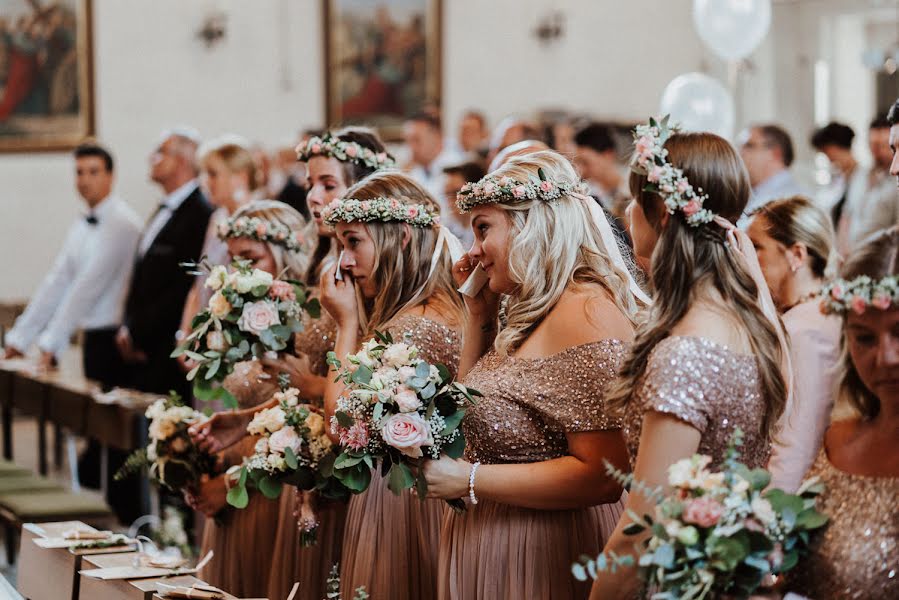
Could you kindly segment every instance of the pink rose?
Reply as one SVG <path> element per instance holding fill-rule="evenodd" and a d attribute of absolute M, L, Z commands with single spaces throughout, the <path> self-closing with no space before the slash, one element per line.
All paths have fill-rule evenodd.
<path fill-rule="evenodd" d="M 210 299 L 208 305 L 209 310 L 214 317 L 221 319 L 228 315 L 232 309 L 232 306 L 219 289 Z"/>
<path fill-rule="evenodd" d="M 292 449 L 296 455 L 299 450 L 302 443 L 301 439 L 297 434 L 293 427 L 283 427 L 270 435 L 268 442 L 270 452 L 284 454 L 287 447 Z"/>
<path fill-rule="evenodd" d="M 313 144 L 312 144 L 310 148 L 310 152 L 314 154 L 317 154 L 321 152 L 321 145 L 317 143 Z"/>
<path fill-rule="evenodd" d="M 415 376 L 415 368 L 408 366 L 403 366 L 398 369 L 398 377 L 399 381 L 404 383 Z"/>
<path fill-rule="evenodd" d="M 267 231 L 267 227 L 265 223 L 259 222 L 256 227 L 255 230 L 257 236 L 261 237 L 265 236 Z"/>
<path fill-rule="evenodd" d="M 871 304 L 877 308 L 881 310 L 888 310 L 892 303 L 892 299 L 890 293 L 881 291 L 875 294 L 872 299 Z"/>
<path fill-rule="evenodd" d="M 647 177 L 648 181 L 653 182 L 657 182 L 661 177 L 663 173 L 662 167 L 656 165 L 648 172 Z"/>
<path fill-rule="evenodd" d="M 684 522 L 695 524 L 701 527 L 706 528 L 714 526 L 719 520 L 724 512 L 723 506 L 716 500 L 708 496 L 703 496 L 696 499 L 689 501 L 684 508 L 683 517 Z"/>
<path fill-rule="evenodd" d="M 857 296 L 853 296 L 851 303 L 851 307 L 852 311 L 858 315 L 864 314 L 867 306 L 867 301 L 863 297 Z"/>
<path fill-rule="evenodd" d="M 360 205 L 361 209 L 364 211 L 368 211 L 370 208 L 370 202 L 368 201 L 362 201 Z"/>
<path fill-rule="evenodd" d="M 392 416 L 387 420 L 381 430 L 382 437 L 385 443 L 411 458 L 420 458 L 423 454 L 420 447 L 434 443 L 428 423 L 418 413 L 400 413 Z"/>
<path fill-rule="evenodd" d="M 496 187 L 495 184 L 491 183 L 486 183 L 483 187 L 483 191 L 485 195 L 492 195 L 495 191 Z"/>
<path fill-rule="evenodd" d="M 285 233 L 283 231 L 279 231 L 275 236 L 275 239 L 279 241 L 284 241 L 286 237 Z"/>
<path fill-rule="evenodd" d="M 387 160 L 387 154 L 383 152 L 379 152 L 376 156 L 377 161 L 380 163 L 386 162 Z"/>
<path fill-rule="evenodd" d="M 280 318 L 276 307 L 270 302 L 264 300 L 262 301 L 245 303 L 242 312 L 237 324 L 240 330 L 258 335 L 272 326 L 280 324 Z"/>
<path fill-rule="evenodd" d="M 399 208 L 400 204 L 398 200 L 394 199 L 391 199 L 390 202 L 390 207 L 393 209 Z"/>
<path fill-rule="evenodd" d="M 418 410 L 422 405 L 422 404 L 416 393 L 410 388 L 404 385 L 398 387 L 392 398 L 397 404 L 401 413 L 410 413 Z"/>
<path fill-rule="evenodd" d="M 356 147 L 351 145 L 346 148 L 346 155 L 350 157 L 350 158 L 354 158 L 356 157 L 358 152 Z"/>
<path fill-rule="evenodd" d="M 409 208 L 407 213 L 410 218 L 414 218 L 418 216 L 419 211 L 417 207 L 413 206 Z"/>
<path fill-rule="evenodd" d="M 274 280 L 269 291 L 270 297 L 282 300 L 295 300 L 296 298 L 294 288 L 290 283 L 280 280 Z"/>
<path fill-rule="evenodd" d="M 364 423 L 357 422 L 351 427 L 340 432 L 339 441 L 341 445 L 356 451 L 364 449 L 369 444 L 369 433 Z"/>
<path fill-rule="evenodd" d="M 542 181 L 540 184 L 540 188 L 542 192 L 547 193 L 551 192 L 553 188 L 553 186 L 551 182 L 547 181 Z"/>
<path fill-rule="evenodd" d="M 636 151 L 639 156 L 644 159 L 648 159 L 652 157 L 653 151 L 652 149 L 653 145 L 653 139 L 648 136 L 644 136 L 636 141 Z"/>
<path fill-rule="evenodd" d="M 223 332 L 214 330 L 206 334 L 206 345 L 211 350 L 221 352 L 227 349 L 227 345 Z"/>
<path fill-rule="evenodd" d="M 677 191 L 682 194 L 686 193 L 691 187 L 688 181 L 683 179 L 678 181 L 677 186 Z"/>
<path fill-rule="evenodd" d="M 695 200 L 691 200 L 682 207 L 682 211 L 686 216 L 690 216 L 694 214 L 700 210 L 700 204 Z"/>
<path fill-rule="evenodd" d="M 514 187 L 512 191 L 514 197 L 519 198 L 521 198 L 525 196 L 526 192 L 526 188 L 522 185 L 517 185 L 519 186 Z"/>
<path fill-rule="evenodd" d="M 834 284 L 832 288 L 830 294 L 833 299 L 840 302 L 843 298 L 845 293 L 843 287 L 839 284 Z"/>

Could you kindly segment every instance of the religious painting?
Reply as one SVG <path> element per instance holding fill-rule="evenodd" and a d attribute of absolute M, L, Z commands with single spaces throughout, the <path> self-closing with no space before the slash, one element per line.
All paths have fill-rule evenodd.
<path fill-rule="evenodd" d="M 0 0 L 0 151 L 13 152 L 44 150 L 63 150 L 72 148 L 93 132 L 91 24 L 91 0 Z"/>
<path fill-rule="evenodd" d="M 328 126 L 365 124 L 378 128 L 384 138 L 395 140 L 400 136 L 402 121 L 420 111 L 439 109 L 441 73 L 441 0 L 324 0 L 324 30 L 326 66 L 326 101 Z"/>

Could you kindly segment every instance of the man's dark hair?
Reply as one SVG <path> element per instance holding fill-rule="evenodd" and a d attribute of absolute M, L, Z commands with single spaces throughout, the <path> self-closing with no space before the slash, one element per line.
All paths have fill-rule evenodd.
<path fill-rule="evenodd" d="M 424 123 L 438 131 L 442 131 L 442 126 L 440 118 L 435 114 L 428 112 L 418 112 L 407 120 L 410 122 L 420 122 Z"/>
<path fill-rule="evenodd" d="M 487 129 L 487 121 L 485 116 L 482 112 L 475 110 L 468 110 L 462 114 L 462 119 L 471 118 L 477 120 L 479 124 L 482 129 Z"/>
<path fill-rule="evenodd" d="M 850 149 L 855 135 L 854 131 L 847 125 L 837 122 L 831 122 L 826 125 L 816 130 L 811 137 L 811 143 L 814 148 L 818 150 L 822 150 L 827 146 L 833 145 L 845 149 Z"/>
<path fill-rule="evenodd" d="M 870 122 L 869 126 L 869 130 L 878 129 L 889 129 L 896 122 L 891 122 L 889 115 L 891 113 L 883 113 L 878 115 Z M 891 107 L 891 112 L 893 109 Z M 893 117 L 896 118 L 896 115 Z"/>
<path fill-rule="evenodd" d="M 616 150 L 616 146 L 612 129 L 609 125 L 597 122 L 592 122 L 575 132 L 574 141 L 577 146 L 587 147 L 599 153 Z"/>
<path fill-rule="evenodd" d="M 108 172 L 113 172 L 114 164 L 113 158 L 109 151 L 100 145 L 94 142 L 84 142 L 76 147 L 73 153 L 76 159 L 86 157 L 100 157 L 103 161 Z"/>
<path fill-rule="evenodd" d="M 899 98 L 898 100 L 892 105 L 887 114 L 886 119 L 891 128 L 894 125 L 899 124 Z"/>
<path fill-rule="evenodd" d="M 471 161 L 455 165 L 448 166 L 443 169 L 444 174 L 460 174 L 464 178 L 466 182 L 476 182 L 485 176 L 486 172 L 483 166 L 479 163 Z"/>
<path fill-rule="evenodd" d="M 783 162 L 787 168 L 793 163 L 795 155 L 791 138 L 788 132 L 778 125 L 771 124 L 757 125 L 756 127 L 765 141 L 766 145 L 776 147 L 780 149 Z"/>

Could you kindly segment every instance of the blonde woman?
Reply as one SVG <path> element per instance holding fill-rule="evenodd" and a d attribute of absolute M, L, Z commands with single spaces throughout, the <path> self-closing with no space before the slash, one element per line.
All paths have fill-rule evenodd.
<path fill-rule="evenodd" d="M 827 215 L 805 197 L 794 197 L 769 203 L 754 213 L 747 233 L 756 250 L 761 269 L 790 338 L 793 379 L 797 384 L 781 421 L 782 429 L 774 445 L 768 467 L 773 476 L 772 485 L 791 492 L 797 489 L 817 456 L 830 418 L 837 377 L 841 327 L 839 318 L 822 314 L 820 310 L 820 296 L 823 286 L 833 277 L 837 261 L 833 228 Z"/>
<path fill-rule="evenodd" d="M 625 433 L 633 461 L 635 477 L 650 487 L 668 488 L 668 466 L 697 452 L 710 455 L 715 467 L 723 460 L 728 442 L 737 426 L 745 433 L 741 459 L 751 468 L 767 464 L 776 426 L 786 404 L 787 388 L 783 338 L 749 239 L 732 225 L 742 213 L 750 197 L 749 179 L 740 157 L 727 141 L 710 133 L 671 133 L 665 125 L 640 126 L 630 187 L 634 198 L 629 210 L 631 232 L 637 256 L 651 257 L 651 277 L 654 288 L 653 307 L 639 331 L 607 401 L 625 414 Z M 639 590 L 639 582 L 633 567 L 600 573 L 592 589 L 591 599 L 632 598 Z M 604 549 L 622 555 L 633 554 L 638 537 L 623 533 L 631 518 L 623 517 Z M 629 494 L 626 507 L 638 514 L 652 513 L 652 504 L 642 493 Z"/>
<path fill-rule="evenodd" d="M 189 504 L 209 518 L 205 524 L 201 548 L 202 553 L 213 550 L 216 557 L 200 574 L 206 581 L 240 596 L 262 596 L 266 593 L 279 511 L 279 502 L 270 500 L 259 494 L 252 494 L 248 507 L 236 511 L 226 505 L 226 496 L 230 481 L 229 476 L 223 474 L 205 479 L 196 490 L 185 495 Z M 281 277 L 296 279 L 303 276 L 309 261 L 294 240 L 306 223 L 299 213 L 285 204 L 274 201 L 254 201 L 238 209 L 228 221 L 221 225 L 218 233 L 228 247 L 230 257 L 250 261 L 253 267 Z M 235 366 L 235 371 L 225 380 L 225 386 L 236 397 L 241 408 L 250 409 L 270 400 L 277 387 L 275 381 L 264 373 L 258 361 L 246 361 Z M 242 442 L 220 453 L 222 469 L 241 464 L 244 456 L 252 454 L 255 440 L 246 437 Z M 265 224 L 263 237 L 257 234 L 256 224 Z M 282 239 L 279 232 L 290 234 Z"/>
<path fill-rule="evenodd" d="M 462 425 L 466 438 L 465 460 L 429 461 L 425 467 L 430 495 L 443 499 L 466 498 L 472 502 L 465 514 L 447 514 L 442 535 L 440 558 L 440 599 L 484 598 L 507 600 L 526 598 L 557 599 L 584 597 L 590 589 L 570 576 L 570 565 L 582 552 L 598 552 L 620 516 L 622 487 L 607 475 L 604 460 L 627 470 L 628 457 L 619 421 L 608 412 L 604 397 L 632 338 L 637 307 L 626 271 L 613 265 L 594 219 L 595 200 L 580 193 L 580 181 L 571 163 L 555 152 L 543 151 L 512 158 L 495 172 L 459 193 L 459 209 L 470 212 L 475 241 L 468 255 L 455 265 L 459 284 L 477 265 L 485 270 L 489 283 L 475 298 L 465 298 L 468 311 L 460 371 L 465 384 L 485 394 L 467 413 Z M 506 327 L 497 333 L 498 295 L 508 295 Z"/>
<path fill-rule="evenodd" d="M 327 578 L 332 565 L 340 561 L 347 507 L 345 503 L 321 500 L 291 487 L 282 492 L 280 514 L 275 541 L 275 550 L 269 579 L 268 598 L 286 598 L 296 580 L 303 583 L 295 600 L 318 600 L 325 595 Z M 336 260 L 334 228 L 324 223 L 322 213 L 327 205 L 345 195 L 349 187 L 377 171 L 389 168 L 395 163 L 374 131 L 357 126 L 311 137 L 297 148 L 297 159 L 306 163 L 308 189 L 307 200 L 313 221 L 306 234 L 317 239 L 304 279 L 313 294 L 318 294 L 318 283 L 327 263 Z M 320 405 L 328 375 L 327 353 L 334 348 L 336 324 L 326 310 L 318 319 L 305 318 L 303 331 L 295 336 L 296 358 L 286 354 L 277 360 L 263 359 L 268 374 L 288 373 L 304 400 Z M 248 410 L 216 414 L 196 435 L 200 443 L 211 450 L 219 450 L 246 436 L 246 427 L 258 407 Z M 319 522 L 316 545 L 301 548 L 297 524 L 298 513 L 303 502 L 315 502 L 315 513 Z"/>
<path fill-rule="evenodd" d="M 824 289 L 823 304 L 827 312 L 842 317 L 844 353 L 842 357 L 838 401 L 846 403 L 853 413 L 850 417 L 834 421 L 829 428 L 810 476 L 818 476 L 826 487 L 818 506 L 830 519 L 824 534 L 813 542 L 812 551 L 788 577 L 786 588 L 814 600 L 833 600 L 849 598 L 899 598 L 899 578 L 896 573 L 899 548 L 899 521 L 896 510 L 896 500 L 899 495 L 899 313 L 899 226 L 894 226 L 866 238 L 847 260 L 841 271 L 841 279 Z"/>
<path fill-rule="evenodd" d="M 341 264 L 342 280 L 335 280 L 336 267 L 325 270 L 321 282 L 322 303 L 338 324 L 334 351 L 339 358 L 355 352 L 377 331 L 390 332 L 398 340 L 408 333 L 420 350 L 423 359 L 433 363 L 444 363 L 453 375 L 458 369 L 463 304 L 451 277 L 452 261 L 446 240 L 448 232 L 436 224 L 440 206 L 419 183 L 399 172 L 377 172 L 348 190 L 346 198 L 328 207 L 325 220 L 335 225 L 337 237 L 343 249 Z M 341 588 L 346 597 L 363 584 L 372 597 L 396 600 L 426 600 L 436 598 L 437 563 L 439 532 L 445 504 L 438 500 L 421 500 L 409 493 L 397 496 L 388 489 L 386 479 L 375 473 L 366 492 L 351 498 L 346 523 L 341 564 Z M 325 413 L 333 417 L 342 385 L 331 380 L 325 390 Z M 360 209 L 364 200 L 369 210 Z"/>

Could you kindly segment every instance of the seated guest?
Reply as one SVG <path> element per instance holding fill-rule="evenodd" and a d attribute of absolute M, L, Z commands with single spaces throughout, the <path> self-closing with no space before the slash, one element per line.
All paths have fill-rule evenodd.
<path fill-rule="evenodd" d="M 186 298 L 194 279 L 180 264 L 199 260 L 212 209 L 199 189 L 195 156 L 199 140 L 195 132 L 184 128 L 165 133 L 161 142 L 151 156 L 151 179 L 163 189 L 165 197 L 144 230 L 140 240 L 125 308 L 124 323 L 117 333 L 116 341 L 123 359 L 131 366 L 128 385 L 142 391 L 164 394 L 173 389 L 188 398 L 190 388 L 176 360 L 171 357 Z"/>
<path fill-rule="evenodd" d="M 623 217 L 630 198 L 626 181 L 621 172 L 618 159 L 616 146 L 611 127 L 603 123 L 593 122 L 578 130 L 574 137 L 576 152 L 574 161 L 582 177 L 587 181 L 590 195 L 598 199 L 601 205 L 619 219 Z"/>
<path fill-rule="evenodd" d="M 748 224 L 748 218 L 751 213 L 772 200 L 799 195 L 811 198 L 810 193 L 797 182 L 789 169 L 794 159 L 794 149 L 790 135 L 782 128 L 774 124 L 754 125 L 741 133 L 739 147 L 742 158 L 748 172 L 752 191 L 752 195 L 743 215 L 738 223 L 738 227 L 745 228 Z"/>
<path fill-rule="evenodd" d="M 471 247 L 474 237 L 470 227 L 470 219 L 468 215 L 460 212 L 456 207 L 456 195 L 467 182 L 477 182 L 486 174 L 483 167 L 478 162 L 466 162 L 461 164 L 444 167 L 444 202 L 449 208 L 443 221 L 459 238 L 465 248 Z"/>
<path fill-rule="evenodd" d="M 121 298 L 131 272 L 132 258 L 140 233 L 140 218 L 121 198 L 111 192 L 114 181 L 114 159 L 104 147 L 93 143 L 86 143 L 77 147 L 74 152 L 77 190 L 87 206 L 87 212 L 72 224 L 56 260 L 26 309 L 6 338 L 6 358 L 20 356 L 36 341 L 41 352 L 40 365 L 45 368 L 55 366 L 57 356 L 67 348 L 74 330 L 84 329 L 83 363 L 85 376 L 109 387 L 120 384 L 121 370 L 114 339 L 122 318 Z"/>

